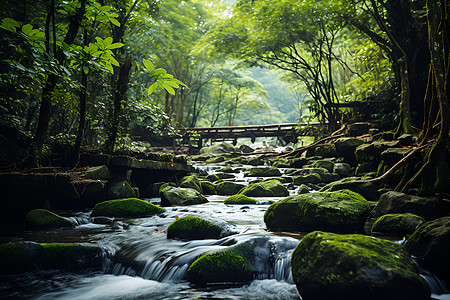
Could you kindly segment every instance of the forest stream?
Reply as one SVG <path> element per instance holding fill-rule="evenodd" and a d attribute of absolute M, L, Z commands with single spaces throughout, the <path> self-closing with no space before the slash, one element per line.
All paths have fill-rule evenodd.
<path fill-rule="evenodd" d="M 9 233 L 6 239 L 29 240 L 41 243 L 60 242 L 71 242 L 101 246 L 103 250 L 103 271 L 75 273 L 71 273 L 52 270 L 23 273 L 2 278 L 0 285 L 0 299 L 207 299 L 301 299 L 292 278 L 290 267 L 290 257 L 302 234 L 287 234 L 268 232 L 262 218 L 269 205 L 268 198 L 257 198 L 258 205 L 227 205 L 223 203 L 227 196 L 207 196 L 209 203 L 190 206 L 176 207 L 168 207 L 166 213 L 150 217 L 130 219 L 116 219 L 112 225 L 93 224 L 89 222 L 90 210 L 75 213 L 65 212 L 65 216 L 71 216 L 80 224 L 74 228 Z M 247 241 L 253 239 L 258 244 L 254 251 L 258 270 L 249 284 L 241 285 L 211 285 L 204 287 L 194 286 L 187 281 L 187 271 L 190 264 L 203 253 L 215 251 Z M 205 219 L 223 223 L 226 229 L 235 234 L 219 239 L 184 241 L 166 238 L 166 230 L 174 220 L 189 215 L 194 215 Z M 450 299 L 450 292 L 434 275 L 422 275 L 429 285 L 434 299 Z M 242 171 L 235 173 L 235 181 L 246 184 L 249 180 Z M 207 166 L 196 166 L 211 174 L 221 167 Z M 160 203 L 160 198 L 145 199 L 156 204 Z M 290 189 L 290 195 L 296 194 L 298 190 Z M 283 199 L 269 198 L 275 201 Z"/>

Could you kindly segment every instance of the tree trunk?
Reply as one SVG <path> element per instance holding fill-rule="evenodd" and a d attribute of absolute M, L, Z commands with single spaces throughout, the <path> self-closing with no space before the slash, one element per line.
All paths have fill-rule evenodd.
<path fill-rule="evenodd" d="M 57 76 L 53 74 L 49 74 L 42 92 L 38 124 L 33 140 L 30 146 L 29 152 L 32 158 L 34 167 L 40 167 L 41 165 L 43 145 L 47 135 L 50 118 L 51 104 L 51 99 L 57 80 Z M 68 44 L 72 44 L 76 36 L 85 12 L 86 0 L 81 0 L 80 3 L 81 4 L 77 14 L 71 18 L 69 25 L 68 31 L 63 41 Z M 59 52 L 54 54 L 58 60 L 61 65 L 64 58 L 62 52 Z M 46 50 L 49 51 L 49 46 Z"/>
<path fill-rule="evenodd" d="M 114 150 L 117 138 L 119 131 L 122 103 L 125 99 L 125 94 L 128 88 L 129 76 L 130 71 L 131 67 L 131 55 L 128 55 L 120 69 L 119 75 L 114 96 L 112 124 L 108 138 L 105 144 L 105 147 L 108 152 L 112 153 Z"/>

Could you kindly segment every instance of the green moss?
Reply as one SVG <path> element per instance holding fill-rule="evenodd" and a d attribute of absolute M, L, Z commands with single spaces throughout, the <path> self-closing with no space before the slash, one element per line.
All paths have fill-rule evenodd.
<path fill-rule="evenodd" d="M 254 199 L 241 194 L 236 194 L 238 195 L 234 195 L 226 199 L 225 199 L 224 203 L 227 204 L 255 204 L 258 202 Z"/>
<path fill-rule="evenodd" d="M 450 216 L 448 216 L 424 223 L 412 234 L 405 245 L 405 248 L 413 255 L 421 258 L 421 265 L 422 265 L 448 282 L 450 282 L 450 275 L 449 271 L 450 261 L 450 257 L 448 254 L 450 250 Z"/>
<path fill-rule="evenodd" d="M 279 168 L 271 167 L 269 168 L 249 168 L 245 170 L 246 175 L 250 177 L 276 177 L 281 176 L 281 172 L 277 169 Z"/>
<path fill-rule="evenodd" d="M 176 187 L 176 184 L 172 182 L 167 182 L 169 183 L 165 183 L 160 186 L 159 190 L 159 194 L 163 193 L 164 191 L 169 189 L 173 187 Z"/>
<path fill-rule="evenodd" d="M 372 228 L 372 232 L 388 233 L 403 234 L 412 234 L 416 229 L 419 226 L 425 222 L 423 218 L 414 214 L 408 213 L 403 214 L 387 214 L 380 217 L 373 223 Z"/>
<path fill-rule="evenodd" d="M 87 268 L 95 268 L 100 269 L 102 263 L 101 255 L 102 251 L 99 247 L 91 246 L 87 246 L 69 243 L 38 244 L 33 242 L 18 242 L 16 243 L 8 243 L 0 245 L 0 273 L 5 274 L 9 274 L 38 269 L 57 269 L 69 271 L 75 271 L 84 270 Z"/>
<path fill-rule="evenodd" d="M 288 190 L 277 180 L 271 180 L 255 183 L 250 184 L 242 189 L 238 194 L 243 194 L 250 197 L 284 197 L 289 195 Z"/>
<path fill-rule="evenodd" d="M 26 217 L 26 220 L 31 226 L 36 227 L 68 227 L 73 226 L 78 224 L 74 220 L 60 216 L 52 212 L 45 209 L 36 209 L 29 212 Z"/>
<path fill-rule="evenodd" d="M 316 168 L 322 168 L 326 169 L 329 173 L 333 173 L 335 168 L 335 163 L 329 160 L 322 160 L 314 162 L 313 167 Z"/>
<path fill-rule="evenodd" d="M 0 274 L 10 274 L 23 272 L 32 269 L 36 267 L 39 244 L 32 242 L 17 242 L 13 243 L 6 243 L 0 245 Z"/>
<path fill-rule="evenodd" d="M 221 179 L 216 175 L 215 174 L 211 174 L 207 176 L 206 175 L 205 179 L 210 181 L 211 182 L 215 182 Z"/>
<path fill-rule="evenodd" d="M 217 194 L 217 193 L 215 185 L 210 182 L 210 181 L 203 180 L 199 182 L 201 183 L 200 184 L 204 195 L 213 195 Z"/>
<path fill-rule="evenodd" d="M 215 185 L 217 186 L 216 187 L 217 193 L 219 195 L 233 195 L 238 193 L 241 189 L 245 187 L 245 185 L 229 181 L 223 181 Z"/>
<path fill-rule="evenodd" d="M 244 283 L 250 281 L 252 278 L 248 265 L 244 258 L 232 250 L 226 250 L 203 255 L 192 263 L 188 270 L 188 275 L 189 281 L 195 284 L 204 285 L 208 283 Z"/>
<path fill-rule="evenodd" d="M 357 232 L 361 231 L 370 210 L 370 206 L 368 202 L 365 198 L 358 194 L 349 190 L 343 190 L 335 192 L 323 192 L 304 194 L 289 197 L 273 204 L 268 208 L 264 216 L 264 220 L 268 228 L 272 230 L 295 230 L 302 231 L 323 230 L 335 232 Z"/>
<path fill-rule="evenodd" d="M 292 254 L 292 272 L 295 283 L 301 288 L 302 294 L 305 298 L 320 299 L 380 299 L 384 298 L 393 299 L 403 298 L 412 299 L 427 299 L 429 292 L 427 285 L 420 277 L 411 258 L 403 246 L 386 240 L 377 239 L 362 235 L 340 235 L 316 231 L 305 236 Z"/>
<path fill-rule="evenodd" d="M 322 179 L 320 175 L 316 173 L 312 174 L 309 174 L 301 176 L 295 177 L 294 176 L 293 183 L 295 185 L 299 185 L 311 183 L 314 184 L 320 183 Z"/>
<path fill-rule="evenodd" d="M 198 204 L 207 203 L 208 201 L 205 196 L 204 196 L 197 191 L 193 189 L 187 188 L 179 188 L 174 187 L 164 190 L 161 194 L 161 206 L 180 205 L 193 205 Z"/>
<path fill-rule="evenodd" d="M 165 209 L 155 205 L 139 199 L 135 198 L 127 198 L 125 199 L 119 199 L 106 201 L 96 204 L 91 214 L 92 217 L 98 216 L 117 217 L 144 217 L 160 213 L 165 212 Z"/>
<path fill-rule="evenodd" d="M 167 232 L 167 238 L 177 238 L 186 240 L 209 239 L 215 239 L 220 238 L 221 231 L 222 231 L 220 227 L 208 221 L 202 219 L 195 216 L 189 216 L 180 218 L 175 221 L 169 225 Z"/>
<path fill-rule="evenodd" d="M 200 193 L 203 193 L 203 191 L 199 180 L 196 175 L 188 175 L 190 176 L 186 176 L 181 180 L 180 187 L 185 188 L 191 188 L 196 190 Z"/>
<path fill-rule="evenodd" d="M 301 184 L 303 185 L 300 185 L 298 192 L 298 194 L 305 194 L 309 193 L 309 189 L 305 184 Z"/>

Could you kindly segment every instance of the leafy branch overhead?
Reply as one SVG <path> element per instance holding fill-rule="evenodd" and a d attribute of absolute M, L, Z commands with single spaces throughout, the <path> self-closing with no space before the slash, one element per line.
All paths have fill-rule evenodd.
<path fill-rule="evenodd" d="M 180 88 L 180 86 L 187 87 L 184 83 L 177 79 L 172 76 L 174 75 L 167 74 L 166 70 L 162 68 L 155 68 L 154 64 L 149 60 L 145 59 L 143 60 L 146 71 L 150 73 L 149 75 L 151 79 L 155 81 L 147 90 L 149 95 L 153 93 L 156 89 L 158 87 L 166 91 L 172 95 L 175 95 L 175 91 L 174 88 Z"/>

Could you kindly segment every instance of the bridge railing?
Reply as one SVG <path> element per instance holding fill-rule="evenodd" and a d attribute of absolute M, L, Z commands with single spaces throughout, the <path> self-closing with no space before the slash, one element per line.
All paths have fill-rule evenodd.
<path fill-rule="evenodd" d="M 320 126 L 324 124 L 316 122 L 313 123 L 284 123 L 280 124 L 258 125 L 236 126 L 201 127 L 186 128 L 186 132 L 189 133 L 188 136 L 185 136 L 185 140 L 190 140 L 193 136 L 197 140 L 200 147 L 203 139 L 210 139 L 214 141 L 221 140 L 232 140 L 235 145 L 238 138 L 251 138 L 253 143 L 257 137 L 279 137 L 291 141 L 296 140 L 297 136 L 301 135 L 302 130 L 312 126 Z M 295 131 L 300 129 L 300 134 Z"/>

